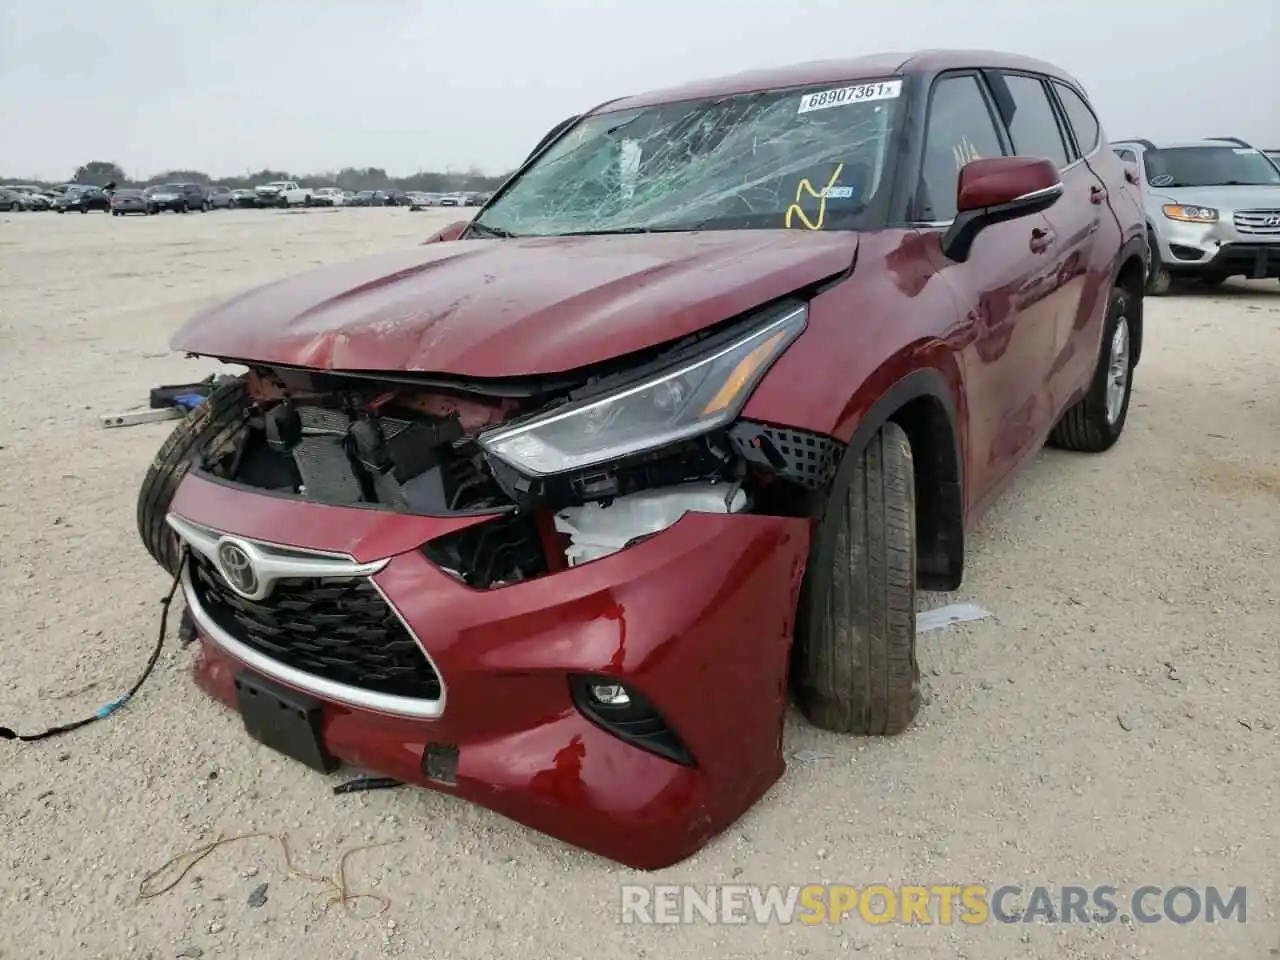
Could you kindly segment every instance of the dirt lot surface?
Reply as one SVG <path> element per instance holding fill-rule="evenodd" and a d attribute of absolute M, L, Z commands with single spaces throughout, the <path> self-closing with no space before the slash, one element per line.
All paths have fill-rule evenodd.
<path fill-rule="evenodd" d="M 789 771 L 759 806 L 693 860 L 651 876 L 627 871 L 444 795 L 413 789 L 334 797 L 330 780 L 253 745 L 234 716 L 197 693 L 187 675 L 192 654 L 171 641 L 139 698 L 107 721 L 41 744 L 0 743 L 0 957 L 83 957 L 536 958 L 658 960 L 858 956 L 966 958 L 1267 958 L 1280 955 L 1280 577 L 1280 286 L 1272 280 L 1148 302 L 1147 342 L 1125 438 L 1107 456 L 1044 453 L 972 532 L 964 591 L 921 605 L 972 599 L 994 617 L 921 635 L 929 701 L 913 729 L 894 741 L 846 739 L 788 723 Z M 214 368 L 168 352 L 168 334 L 200 305 L 301 269 L 414 243 L 450 217 L 395 209 L 326 212 L 238 212 L 116 220 L 105 216 L 0 215 L 0 719 L 26 733 L 87 714 L 125 691 L 151 651 L 165 578 L 140 548 L 133 522 L 136 485 L 171 424 L 103 430 L 98 417 L 145 404 L 149 386 L 195 380 Z M 1123 899 L 1140 885 L 1247 886 L 1247 923 L 874 926 L 854 916 L 840 925 L 626 927 L 618 921 L 621 883 L 821 883 L 1115 885 Z M 253 832 L 288 835 L 297 873 L 286 872 L 276 840 L 255 838 L 219 848 L 168 892 L 140 901 L 139 882 L 170 859 L 215 838 Z M 395 841 L 346 859 L 350 887 L 388 898 L 385 913 L 370 899 L 326 908 L 332 888 L 296 873 L 329 874 L 353 847 Z"/>

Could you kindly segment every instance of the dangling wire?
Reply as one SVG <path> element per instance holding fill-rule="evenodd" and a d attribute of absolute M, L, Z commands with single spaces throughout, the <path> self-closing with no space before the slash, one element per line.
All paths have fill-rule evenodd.
<path fill-rule="evenodd" d="M 0 727 L 0 739 L 34 742 L 70 732 L 106 718 L 124 706 L 138 692 L 153 670 L 161 652 L 166 637 L 169 612 L 174 598 L 180 586 L 188 556 L 187 547 L 183 545 L 170 589 L 161 602 L 162 609 L 158 637 L 154 648 L 142 672 L 130 689 L 122 696 L 98 709 L 93 715 L 74 722 L 50 728 L 38 734 L 22 735 L 7 727 Z"/>

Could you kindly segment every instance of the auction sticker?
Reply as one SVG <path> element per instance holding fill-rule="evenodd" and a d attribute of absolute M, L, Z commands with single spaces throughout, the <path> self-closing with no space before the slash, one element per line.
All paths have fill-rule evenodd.
<path fill-rule="evenodd" d="M 861 84 L 807 94 L 801 97 L 797 113 L 801 114 L 817 110 L 865 102 L 899 98 L 902 90 L 902 79 Z"/>

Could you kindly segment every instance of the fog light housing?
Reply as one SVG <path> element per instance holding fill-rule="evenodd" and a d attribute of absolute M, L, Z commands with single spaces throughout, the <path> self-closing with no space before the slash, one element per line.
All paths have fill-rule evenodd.
<path fill-rule="evenodd" d="M 658 711 L 635 687 L 606 676 L 573 675 L 569 677 L 570 690 L 575 706 L 592 723 L 616 737 L 632 745 L 685 766 L 697 766 L 687 747 Z"/>
<path fill-rule="evenodd" d="M 629 694 L 623 685 L 614 683 L 599 683 L 589 685 L 588 690 L 593 700 L 602 705 L 609 707 L 624 707 L 630 705 L 631 699 Z"/>

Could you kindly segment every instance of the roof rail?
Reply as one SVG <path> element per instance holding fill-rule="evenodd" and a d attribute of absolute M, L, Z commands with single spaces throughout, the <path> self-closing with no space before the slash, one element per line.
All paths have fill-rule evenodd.
<path fill-rule="evenodd" d="M 1157 149 L 1156 145 L 1149 140 L 1142 138 L 1122 138 L 1118 140 L 1111 140 L 1111 144 L 1122 143 L 1136 143 L 1148 150 L 1153 150 Z"/>
<path fill-rule="evenodd" d="M 1208 137 L 1207 140 L 1233 143 L 1241 147 L 1252 149 L 1252 145 L 1240 138 L 1236 137 Z"/>

